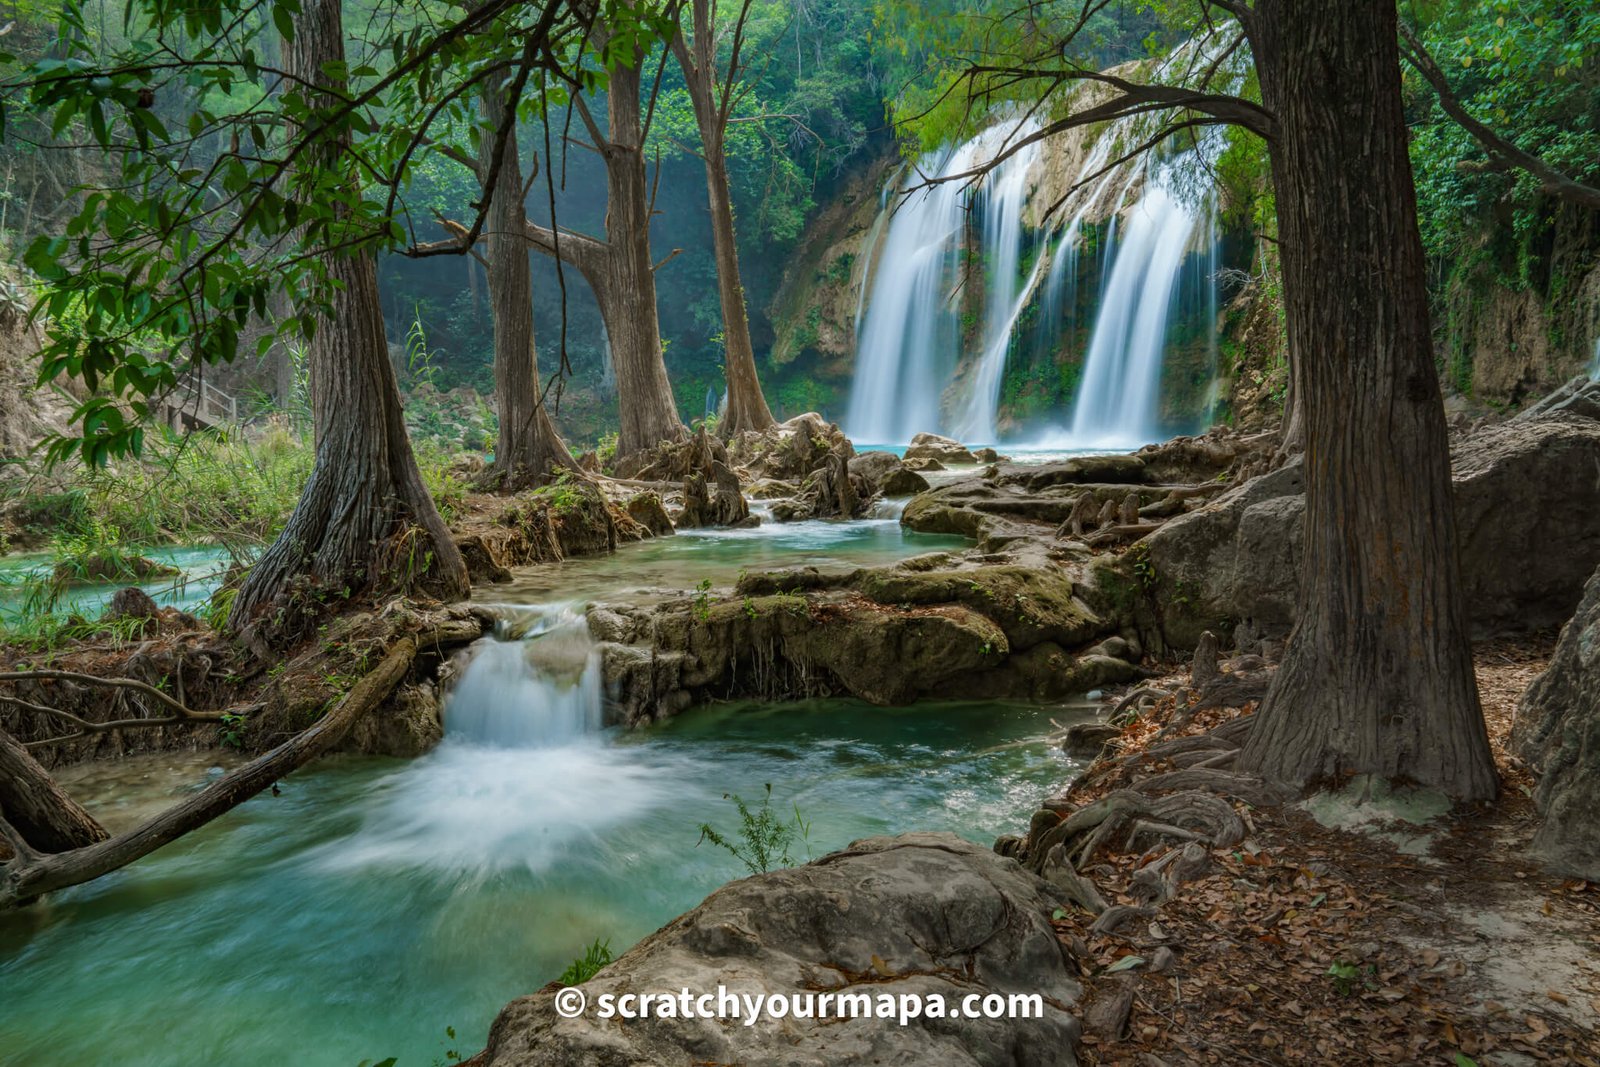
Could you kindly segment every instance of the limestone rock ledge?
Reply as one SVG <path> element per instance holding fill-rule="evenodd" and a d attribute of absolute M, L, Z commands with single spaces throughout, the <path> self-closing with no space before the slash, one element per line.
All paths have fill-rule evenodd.
<path fill-rule="evenodd" d="M 722 1064 L 799 1067 L 851 1064 L 960 1067 L 1074 1067 L 1079 1034 L 1077 966 L 1050 926 L 1050 913 L 1064 903 L 1057 889 L 1006 858 L 947 833 L 915 833 L 862 840 L 804 866 L 750 877 L 719 889 L 697 907 L 649 936 L 582 986 L 590 1009 L 577 1019 L 557 1014 L 555 983 L 507 1005 L 492 1026 L 486 1050 L 468 1062 L 474 1067 L 535 1067 Z M 971 994 L 1037 994 L 1042 1000 L 1042 1018 L 916 1018 L 905 1025 L 879 1018 L 762 1018 L 757 1022 L 674 1018 L 598 1020 L 594 1009 L 603 993 L 716 993 L 719 986 L 745 994 L 863 993 L 871 997 L 941 994 L 948 1006 Z"/>

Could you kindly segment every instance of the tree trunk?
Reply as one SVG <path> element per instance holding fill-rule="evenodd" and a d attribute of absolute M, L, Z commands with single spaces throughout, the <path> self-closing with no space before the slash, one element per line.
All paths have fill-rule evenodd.
<path fill-rule="evenodd" d="M 229 625 L 242 628 L 259 610 L 278 600 L 301 575 L 329 589 L 359 591 L 375 587 L 420 588 L 447 601 L 468 595 L 467 568 L 423 481 L 406 434 L 396 376 L 389 359 L 373 254 L 365 252 L 326 256 L 327 271 L 334 285 L 331 314 L 321 323 L 308 347 L 317 449 L 312 473 L 284 530 L 250 571 L 232 606 Z M 337 0 L 306 0 L 295 20 L 296 38 L 283 44 L 286 69 L 306 80 L 326 84 L 325 66 L 345 63 L 341 15 Z M 330 166 L 349 149 L 348 138 L 333 138 L 325 145 L 321 165 Z"/>
<path fill-rule="evenodd" d="M 603 151 L 608 178 L 607 245 L 605 280 L 596 291 L 606 323 L 617 379 L 620 421 L 617 456 L 623 456 L 666 442 L 682 441 L 688 435 L 678 416 L 663 357 L 649 235 L 651 207 L 642 146 L 639 59 L 612 68 L 607 92 L 608 132 Z"/>
<path fill-rule="evenodd" d="M 725 436 L 745 430 L 760 431 L 776 424 L 762 391 L 756 367 L 741 276 L 725 153 L 726 116 L 718 102 L 715 28 L 712 23 L 711 0 L 694 0 L 692 7 L 693 36 L 692 47 L 679 36 L 674 43 L 696 117 L 704 155 L 715 258 L 724 331 L 725 371 L 728 387 L 727 412 L 718 430 Z M 737 54 L 729 62 L 737 63 Z"/>
<path fill-rule="evenodd" d="M 24 746 L 0 729 L 0 817 L 10 824 L 33 849 L 46 853 L 62 852 L 104 840 L 109 836 L 93 817 L 61 789 Z"/>
<path fill-rule="evenodd" d="M 728 388 L 727 411 L 718 431 L 725 436 L 746 430 L 759 431 L 775 425 L 775 420 L 764 397 L 755 362 L 739 264 L 726 164 L 719 137 L 714 154 L 708 143 L 706 165 L 715 257 L 724 327 L 725 371 Z"/>
<path fill-rule="evenodd" d="M 1296 629 L 1240 759 L 1240 766 L 1298 786 L 1356 773 L 1412 781 L 1466 800 L 1492 797 L 1497 783 L 1477 694 L 1460 582 L 1445 422 L 1430 341 L 1424 269 L 1401 100 L 1394 0 L 1261 0 L 1246 18 L 1265 105 L 1278 119 L 1271 155 L 1280 231 L 1289 350 L 1299 357 L 1297 378 L 1306 426 L 1304 563 Z"/>
<path fill-rule="evenodd" d="M 548 468 L 577 468 L 545 407 L 535 345 L 529 251 L 524 235 L 527 223 L 521 164 L 513 127 L 493 188 L 487 224 L 488 287 L 494 327 L 494 379 L 499 412 L 498 440 L 491 472 L 500 477 L 502 488 L 517 489 L 542 476 Z M 490 130 L 483 136 L 479 165 L 486 167 L 493 151 L 494 133 L 506 116 L 507 90 L 501 85 L 484 92 L 484 111 Z M 468 266 L 477 269 L 469 257 Z"/>

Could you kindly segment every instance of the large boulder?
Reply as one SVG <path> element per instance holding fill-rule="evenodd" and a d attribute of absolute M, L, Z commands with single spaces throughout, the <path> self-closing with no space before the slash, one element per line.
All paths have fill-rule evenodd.
<path fill-rule="evenodd" d="M 857 1064 L 958 1067 L 1072 1067 L 1079 1033 L 1077 967 L 1051 929 L 1049 915 L 1063 903 L 1056 889 L 1011 861 L 950 834 L 919 833 L 862 840 L 803 867 L 772 872 L 732 883 L 643 941 L 582 986 L 590 1009 L 569 1020 L 557 1010 L 559 988 L 555 984 L 508 1004 L 492 1026 L 487 1048 L 470 1062 L 477 1067 L 688 1067 L 692 1064 L 805 1067 Z M 756 1021 L 678 1017 L 598 1018 L 602 998 L 652 991 L 676 996 L 686 988 L 693 997 L 725 990 L 741 996 L 805 998 L 834 994 L 832 1017 L 761 1014 Z M 1039 1018 L 930 1018 L 926 1012 L 908 1021 L 854 1015 L 860 1003 L 900 1005 L 902 996 L 959 1008 L 972 996 L 1038 996 Z"/>
<path fill-rule="evenodd" d="M 1512 736 L 1512 748 L 1541 775 L 1535 799 L 1544 820 L 1533 841 L 1533 847 L 1557 872 L 1600 883 L 1600 761 L 1600 573 L 1598 569 L 1588 582 L 1577 612 L 1564 628 L 1548 669 L 1530 686 L 1521 703 Z"/>
<path fill-rule="evenodd" d="M 978 462 L 976 456 L 964 446 L 950 438 L 930 433 L 919 433 L 913 437 L 905 453 L 905 460 L 931 460 L 944 464 L 959 464 L 972 465 Z"/>
<path fill-rule="evenodd" d="M 849 471 L 852 477 L 859 477 L 869 486 L 871 491 L 889 497 L 911 496 L 929 490 L 929 483 L 921 474 L 911 469 L 898 457 L 891 453 L 879 451 L 871 451 L 857 454 L 849 463 Z"/>
<path fill-rule="evenodd" d="M 1462 439 L 1452 455 L 1461 561 L 1470 615 L 1478 633 L 1557 626 L 1572 617 L 1587 579 L 1600 560 L 1600 421 L 1567 414 L 1492 424 Z"/>
<path fill-rule="evenodd" d="M 1451 457 L 1464 593 L 1477 636 L 1556 625 L 1570 616 L 1581 595 L 1584 582 L 1600 561 L 1600 422 L 1565 414 L 1493 423 L 1459 439 Z M 1304 512 L 1303 470 L 1297 460 L 1226 493 L 1206 507 L 1171 520 L 1101 575 L 1103 596 L 1126 602 L 1137 586 L 1162 608 L 1154 623 L 1167 646 L 1192 648 L 1203 630 L 1242 625 L 1261 635 L 1282 636 L 1292 627 L 1300 573 Z"/>

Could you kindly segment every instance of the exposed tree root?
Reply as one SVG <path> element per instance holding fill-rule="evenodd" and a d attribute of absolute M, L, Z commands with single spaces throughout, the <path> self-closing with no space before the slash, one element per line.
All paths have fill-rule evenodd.
<path fill-rule="evenodd" d="M 406 674 L 419 651 L 415 636 L 400 637 L 373 671 L 361 678 L 343 699 L 317 723 L 132 830 L 106 840 L 50 855 L 37 851 L 7 817 L 0 817 L 0 832 L 14 853 L 0 873 L 0 908 L 25 903 L 51 891 L 86 882 L 127 865 L 219 817 L 339 743 L 359 720 L 389 696 Z"/>

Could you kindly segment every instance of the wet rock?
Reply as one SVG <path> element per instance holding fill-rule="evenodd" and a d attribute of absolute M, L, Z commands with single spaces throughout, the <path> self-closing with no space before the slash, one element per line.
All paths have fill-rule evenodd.
<path fill-rule="evenodd" d="M 949 834 L 910 834 L 861 841 L 800 868 L 772 872 L 727 885 L 609 965 L 583 987 L 592 1005 L 602 995 L 649 990 L 715 992 L 720 985 L 738 993 L 793 996 L 822 991 L 880 996 L 939 994 L 957 1003 L 967 994 L 1039 994 L 1045 1003 L 1042 1019 L 916 1019 L 904 1027 L 875 1018 L 762 1018 L 751 1027 L 708 1019 L 599 1020 L 592 1012 L 567 1020 L 556 1011 L 555 986 L 510 1003 L 496 1019 L 477 1067 L 560 1067 L 564 1065 L 737 1063 L 753 1067 L 808 1067 L 851 1063 L 1071 1067 L 1078 1038 L 1076 966 L 1049 926 L 1049 914 L 1064 902 L 1056 889 L 1001 856 Z"/>
<path fill-rule="evenodd" d="M 905 453 L 906 461 L 923 460 L 931 460 L 945 464 L 973 465 L 978 462 L 977 457 L 963 445 L 953 439 L 930 433 L 919 433 L 913 437 Z"/>
<path fill-rule="evenodd" d="M 947 467 L 936 459 L 928 458 L 915 457 L 906 459 L 904 466 L 911 471 L 925 473 L 946 471 Z"/>
<path fill-rule="evenodd" d="M 512 572 L 500 563 L 481 535 L 476 534 L 456 539 L 456 544 L 466 564 L 470 580 L 474 583 L 504 583 L 512 580 Z"/>
<path fill-rule="evenodd" d="M 922 475 L 906 466 L 902 465 L 887 476 L 879 485 L 880 492 L 887 497 L 903 497 L 912 496 L 927 491 L 930 487 L 929 483 Z"/>
<path fill-rule="evenodd" d="M 887 452 L 872 451 L 858 454 L 849 464 L 850 474 L 865 481 L 871 492 L 890 497 L 910 496 L 927 490 L 929 485 L 926 479 L 906 465 L 899 457 Z"/>
<path fill-rule="evenodd" d="M 1004 462 L 1009 462 L 1009 458 L 1001 454 L 995 449 L 990 446 L 974 450 L 973 455 L 978 462 L 988 464 Z"/>
<path fill-rule="evenodd" d="M 627 501 L 626 510 L 629 516 L 650 532 L 651 536 L 665 536 L 676 532 L 658 493 L 647 491 L 636 494 Z"/>
<path fill-rule="evenodd" d="M 355 724 L 339 750 L 369 755 L 414 758 L 428 752 L 443 738 L 443 728 L 440 702 L 434 685 L 427 681 L 398 688 L 393 696 Z"/>

